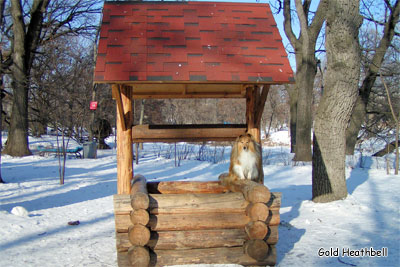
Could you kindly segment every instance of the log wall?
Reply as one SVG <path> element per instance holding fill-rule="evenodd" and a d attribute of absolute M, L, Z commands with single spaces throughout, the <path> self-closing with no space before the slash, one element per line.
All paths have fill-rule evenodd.
<path fill-rule="evenodd" d="M 281 193 L 269 192 L 268 188 L 250 181 L 243 182 L 226 187 L 217 182 L 167 182 L 147 183 L 143 176 L 136 176 L 132 181 L 132 191 L 130 195 L 114 195 L 114 202 L 118 263 L 119 267 L 132 266 L 159 266 L 183 264 L 240 264 L 244 266 L 257 266 L 276 265 L 276 254 L 275 245 L 278 241 L 279 214 Z"/>

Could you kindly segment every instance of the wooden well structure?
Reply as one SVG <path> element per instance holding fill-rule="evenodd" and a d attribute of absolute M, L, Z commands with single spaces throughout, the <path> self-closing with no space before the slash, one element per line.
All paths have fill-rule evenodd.
<path fill-rule="evenodd" d="M 176 182 L 162 183 L 146 182 L 142 175 L 134 178 L 133 161 L 133 143 L 142 142 L 211 141 L 230 141 L 248 131 L 260 142 L 260 125 L 262 113 L 270 85 L 292 83 L 293 75 L 275 22 L 268 4 L 209 2 L 105 2 L 103 14 L 95 73 L 95 83 L 110 83 L 117 108 L 117 194 L 114 198 L 115 205 L 118 259 L 119 266 L 144 266 L 139 260 L 149 256 L 149 266 L 195 263 L 236 263 L 246 265 L 274 265 L 274 245 L 277 240 L 277 224 L 279 220 L 280 193 L 271 193 L 264 185 L 244 184 L 228 188 L 217 182 Z M 246 98 L 246 125 L 133 125 L 133 99 L 156 99 L 179 98 Z M 252 247 L 263 247 L 267 244 L 268 256 L 243 254 L 243 250 L 252 252 Z M 200 223 L 196 226 L 187 218 L 195 218 Z M 189 224 L 176 228 L 179 223 L 188 220 Z M 209 204 L 206 199 L 214 199 L 217 206 Z M 169 203 L 179 203 L 183 206 L 173 208 Z M 259 233 L 249 235 L 249 227 Z M 248 195 L 257 195 L 256 200 L 250 200 Z M 188 243 L 182 244 L 183 240 L 192 240 L 192 246 Z M 256 221 L 263 221 L 267 228 L 259 225 Z M 169 242 L 176 239 L 175 245 Z M 234 225 L 225 222 L 230 220 Z"/>

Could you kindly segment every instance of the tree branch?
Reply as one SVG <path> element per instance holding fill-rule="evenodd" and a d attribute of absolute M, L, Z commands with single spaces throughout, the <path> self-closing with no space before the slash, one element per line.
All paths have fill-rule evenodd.
<path fill-rule="evenodd" d="M 291 12 L 290 5 L 290 0 L 284 0 L 284 9 L 283 7 L 284 13 L 284 30 L 286 35 L 289 40 L 295 51 L 299 48 L 300 44 L 295 35 L 293 31 L 292 22 Z"/>
<path fill-rule="evenodd" d="M 384 57 L 388 48 L 391 44 L 391 42 L 394 36 L 396 24 L 397 24 L 399 20 L 400 4 L 400 0 L 396 0 L 394 5 L 391 10 L 392 10 L 388 20 L 385 24 L 383 36 L 378 46 L 370 64 L 365 78 L 362 85 L 360 89 L 360 94 L 363 101 L 366 105 L 368 102 L 368 100 L 371 89 L 376 79 L 380 68 L 384 59 Z"/>

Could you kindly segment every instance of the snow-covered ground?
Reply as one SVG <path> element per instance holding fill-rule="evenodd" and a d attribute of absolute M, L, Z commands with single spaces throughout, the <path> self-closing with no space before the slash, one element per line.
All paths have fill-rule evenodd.
<path fill-rule="evenodd" d="M 67 159 L 65 185 L 59 185 L 58 162 L 57 158 L 52 156 L 42 157 L 37 155 L 21 158 L 2 156 L 2 177 L 8 183 L 0 185 L 0 266 L 117 266 L 116 257 L 112 195 L 116 193 L 116 150 L 98 150 L 98 159 Z M 287 132 L 277 132 L 270 138 L 281 146 L 264 147 L 264 162 L 265 184 L 271 191 L 282 192 L 281 223 L 279 227 L 279 241 L 277 245 L 277 266 L 400 266 L 400 176 L 386 174 L 384 158 L 370 158 L 374 149 L 363 149 L 363 153 L 347 159 L 347 183 L 349 195 L 345 200 L 324 204 L 316 204 L 311 201 L 311 166 L 307 164 L 292 165 L 288 146 L 283 144 L 289 141 Z M 149 180 L 155 181 L 180 180 L 216 180 L 219 174 L 228 171 L 230 148 L 225 149 L 225 160 L 216 164 L 192 159 L 182 161 L 179 167 L 175 167 L 174 157 L 167 159 L 158 153 L 165 153 L 166 149 L 157 144 L 146 144 L 140 156 L 140 164 L 134 166 L 136 174 L 141 173 Z M 378 257 L 365 256 L 351 257 L 343 254 L 348 251 L 361 255 L 362 249 L 379 251 L 386 247 L 388 256 Z M 54 144 L 54 137 L 46 136 L 41 139 L 30 139 L 30 146 L 34 152 L 38 145 Z M 334 252 L 332 257 L 320 256 L 319 253 L 327 253 Z M 80 225 L 68 225 L 74 221 L 79 221 Z M 25 208 L 28 212 L 27 216 L 22 213 Z M 390 159 L 393 169 L 393 155 Z M 217 265 L 221 266 L 238 266 L 236 265 Z M 112 146 L 113 139 L 109 139 Z"/>

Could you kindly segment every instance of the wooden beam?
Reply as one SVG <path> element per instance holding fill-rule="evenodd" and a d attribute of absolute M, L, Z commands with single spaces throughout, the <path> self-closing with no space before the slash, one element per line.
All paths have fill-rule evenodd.
<path fill-rule="evenodd" d="M 243 98 L 242 94 L 233 94 L 213 93 L 198 93 L 194 94 L 194 93 L 190 94 L 186 93 L 186 94 L 181 93 L 177 94 L 147 93 L 137 93 L 133 95 L 133 99 L 189 99 L 210 98 Z"/>
<path fill-rule="evenodd" d="M 126 124 L 125 120 L 123 104 L 122 103 L 121 94 L 120 85 L 116 84 L 113 84 L 112 87 L 112 95 L 115 100 L 116 100 L 117 110 L 117 123 L 119 122 L 121 130 L 125 131 L 126 129 Z"/>
<path fill-rule="evenodd" d="M 246 132 L 246 125 L 239 125 L 236 127 L 228 127 L 231 125 L 218 125 L 206 127 L 202 127 L 201 125 L 186 125 L 182 127 L 175 127 L 171 126 L 157 127 L 149 125 L 137 125 L 133 127 L 132 136 L 133 142 L 168 142 L 191 141 L 232 141 L 236 139 L 236 137 Z M 219 127 L 221 126 L 227 126 L 225 127 Z"/>

